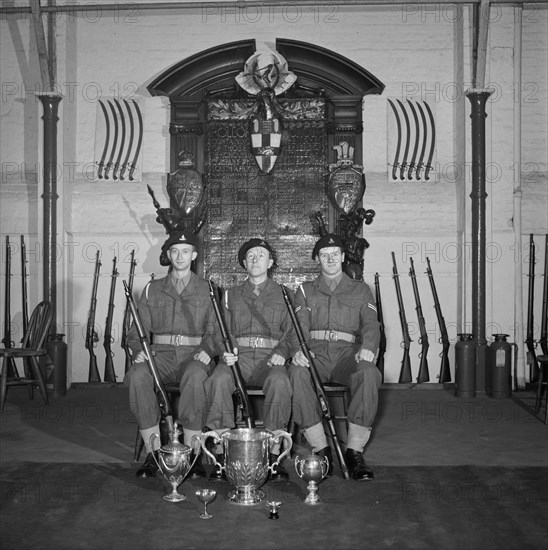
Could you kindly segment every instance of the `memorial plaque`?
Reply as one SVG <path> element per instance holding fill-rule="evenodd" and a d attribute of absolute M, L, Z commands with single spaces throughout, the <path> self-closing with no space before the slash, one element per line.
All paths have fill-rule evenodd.
<path fill-rule="evenodd" d="M 219 102 L 209 106 L 206 145 L 205 181 L 208 201 L 204 262 L 205 275 L 224 287 L 231 287 L 245 279 L 246 274 L 237 261 L 237 253 L 242 243 L 252 237 L 262 237 L 269 241 L 276 252 L 277 268 L 273 274 L 276 281 L 294 288 L 302 281 L 313 278 L 318 272 L 316 263 L 311 259 L 311 251 L 318 236 L 309 218 L 316 211 L 327 212 L 327 198 L 325 192 L 328 152 L 324 100 L 320 98 L 312 101 L 286 100 L 280 103 L 288 113 L 287 118 L 282 118 L 283 133 L 281 151 L 273 170 L 268 174 L 261 173 L 251 152 L 250 123 L 247 117 L 253 109 L 248 100 L 239 105 L 237 100 L 223 100 L 222 110 L 216 108 Z"/>

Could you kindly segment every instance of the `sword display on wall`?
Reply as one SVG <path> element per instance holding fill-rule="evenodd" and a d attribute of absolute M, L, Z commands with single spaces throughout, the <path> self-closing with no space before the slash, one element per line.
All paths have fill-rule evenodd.
<path fill-rule="evenodd" d="M 95 155 L 96 160 L 96 176 L 99 180 L 120 181 L 141 181 L 141 155 L 144 126 L 143 116 L 140 102 L 134 99 L 102 98 L 98 103 L 96 122 Z"/>
<path fill-rule="evenodd" d="M 434 160 L 436 141 L 435 117 L 431 106 L 425 101 L 387 99 L 391 109 L 387 110 L 388 120 L 388 177 L 390 182 L 415 181 L 431 181 L 434 170 Z"/>

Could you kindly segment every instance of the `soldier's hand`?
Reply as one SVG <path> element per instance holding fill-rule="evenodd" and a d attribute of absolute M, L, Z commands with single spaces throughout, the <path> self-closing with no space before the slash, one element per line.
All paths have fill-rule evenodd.
<path fill-rule="evenodd" d="M 207 365 L 211 362 L 211 359 L 208 353 L 202 350 L 194 355 L 194 360 L 199 361 Z"/>
<path fill-rule="evenodd" d="M 293 364 L 303 367 L 309 367 L 309 363 L 308 360 L 302 350 L 298 350 L 294 355 L 292 360 Z"/>
<path fill-rule="evenodd" d="M 136 363 L 146 362 L 147 361 L 145 352 L 143 351 L 139 351 L 133 360 L 133 364 Z"/>
<path fill-rule="evenodd" d="M 238 349 L 234 347 L 234 353 L 230 353 L 226 352 L 223 353 L 223 361 L 229 366 L 233 366 L 238 360 Z"/>
<path fill-rule="evenodd" d="M 375 353 L 369 350 L 362 348 L 356 353 L 355 358 L 356 362 L 358 362 L 361 360 L 371 362 L 373 362 L 375 357 Z"/>
<path fill-rule="evenodd" d="M 282 366 L 284 365 L 286 361 L 284 357 L 276 353 L 270 357 L 270 358 L 267 364 L 267 366 L 271 367 L 272 366 Z"/>

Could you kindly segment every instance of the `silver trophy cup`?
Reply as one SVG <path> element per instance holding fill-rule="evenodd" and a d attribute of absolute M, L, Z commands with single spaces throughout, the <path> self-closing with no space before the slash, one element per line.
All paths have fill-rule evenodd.
<path fill-rule="evenodd" d="M 322 457 L 312 454 L 302 459 L 296 456 L 295 463 L 295 468 L 299 477 L 308 483 L 307 488 L 308 494 L 304 501 L 307 504 L 317 504 L 321 501 L 317 493 L 318 489 L 317 484 L 327 475 L 329 464 L 327 457 Z"/>
<path fill-rule="evenodd" d="M 234 488 L 227 496 L 227 501 L 235 504 L 246 505 L 254 505 L 260 503 L 265 497 L 265 493 L 259 489 L 265 482 L 269 472 L 275 472 L 278 465 L 289 452 L 292 446 L 292 440 L 289 433 L 279 430 L 273 433 L 265 429 L 249 428 L 228 430 L 221 435 L 214 431 L 204 433 L 201 437 L 202 450 L 211 458 L 217 467 L 224 471 L 229 482 Z M 206 448 L 206 440 L 213 436 L 215 444 L 222 443 L 224 458 L 224 465 L 218 462 L 216 456 Z M 283 438 L 285 442 L 284 449 L 275 463 L 269 466 L 269 449 L 274 444 L 279 444 Z"/>
<path fill-rule="evenodd" d="M 198 451 L 193 462 L 190 462 L 191 448 L 179 442 L 179 436 L 182 432 L 178 429 L 176 421 L 169 433 L 170 437 L 170 441 L 159 449 L 157 453 L 153 453 L 154 460 L 165 478 L 171 486 L 171 492 L 162 497 L 169 502 L 180 502 L 185 500 L 186 496 L 177 491 L 177 487 L 181 484 L 199 456 Z M 155 433 L 150 437 L 150 446 L 154 449 L 154 440 L 159 439 L 159 435 Z"/>

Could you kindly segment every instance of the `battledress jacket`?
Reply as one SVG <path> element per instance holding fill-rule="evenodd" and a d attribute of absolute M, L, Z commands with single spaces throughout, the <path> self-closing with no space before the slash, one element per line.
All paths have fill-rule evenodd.
<path fill-rule="evenodd" d="M 379 324 L 375 302 L 369 286 L 365 282 L 353 280 L 344 273 L 340 282 L 332 293 L 322 275 L 318 276 L 315 280 L 303 283 L 298 289 L 295 295 L 295 307 L 297 316 L 308 344 L 310 344 L 310 330 L 331 331 L 338 331 L 353 335 L 360 347 L 376 353 L 380 338 Z"/>
<path fill-rule="evenodd" d="M 202 342 L 197 348 L 205 351 L 211 357 L 216 356 L 219 337 L 217 333 L 215 315 L 211 301 L 208 283 L 192 272 L 190 279 L 184 290 L 178 295 L 169 275 L 161 279 L 150 281 L 144 289 L 138 304 L 138 310 L 146 335 L 153 341 L 153 335 L 167 334 L 172 335 L 181 335 L 191 337 L 202 337 Z M 128 334 L 128 343 L 134 355 L 142 349 L 135 327 L 133 324 Z M 158 351 L 170 349 L 170 345 L 152 343 L 152 349 Z"/>

